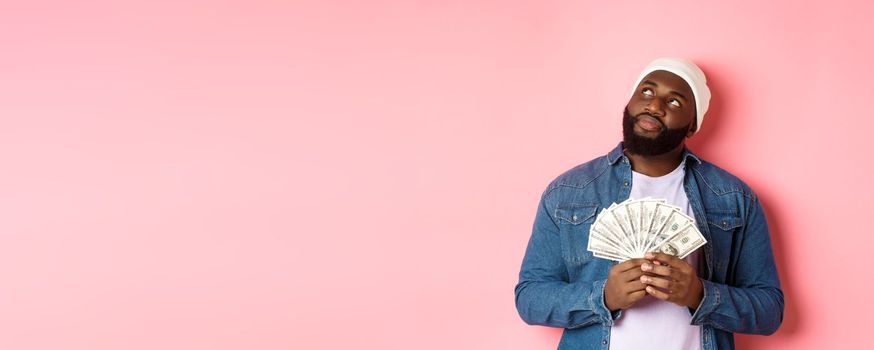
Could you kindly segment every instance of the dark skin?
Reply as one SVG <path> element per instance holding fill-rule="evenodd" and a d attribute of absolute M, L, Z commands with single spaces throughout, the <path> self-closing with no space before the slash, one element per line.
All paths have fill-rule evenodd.
<path fill-rule="evenodd" d="M 703 285 L 692 267 L 682 259 L 662 253 L 647 253 L 643 259 L 633 259 L 614 265 L 609 271 L 604 290 L 604 301 L 608 309 L 612 311 L 629 308 L 647 295 L 695 310 L 703 297 Z M 673 129 L 689 126 L 686 138 L 693 136 L 696 129 L 696 108 L 692 91 L 686 82 L 678 76 L 666 71 L 654 71 L 646 76 L 638 86 L 627 105 L 630 114 L 635 117 L 645 112 L 649 117 L 639 117 L 634 126 L 634 132 L 640 136 L 655 138 L 665 127 Z M 648 176 L 657 177 L 668 174 L 679 166 L 685 141 L 662 155 L 648 156 L 638 155 L 625 151 L 633 170 Z"/>

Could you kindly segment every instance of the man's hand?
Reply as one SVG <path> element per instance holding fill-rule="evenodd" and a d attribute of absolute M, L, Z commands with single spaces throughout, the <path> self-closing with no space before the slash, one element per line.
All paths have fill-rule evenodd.
<path fill-rule="evenodd" d="M 703 287 L 702 283 L 691 266 L 683 260 L 677 257 L 665 254 L 651 252 L 646 254 L 645 259 L 652 261 L 641 264 L 641 270 L 648 274 L 639 277 L 639 281 L 647 285 L 645 289 L 646 293 L 656 298 L 694 309 L 698 307 L 703 297 Z"/>
<path fill-rule="evenodd" d="M 610 311 L 614 311 L 628 308 L 641 299 L 647 294 L 645 290 L 646 284 L 642 283 L 641 278 L 644 273 L 639 266 L 649 262 L 644 259 L 631 259 L 615 265 L 609 271 L 604 290 L 604 303 Z"/>

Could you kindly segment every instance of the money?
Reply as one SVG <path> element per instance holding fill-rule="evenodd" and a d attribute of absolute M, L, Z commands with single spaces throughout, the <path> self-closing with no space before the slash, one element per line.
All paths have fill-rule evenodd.
<path fill-rule="evenodd" d="M 697 230 L 694 226 L 685 226 L 687 227 L 659 246 L 658 249 L 659 252 L 684 258 L 692 252 L 706 243 L 706 241 Z"/>
<path fill-rule="evenodd" d="M 693 218 L 685 214 L 680 208 L 668 204 L 662 199 L 645 198 L 640 200 L 630 199 L 618 204 L 614 203 L 599 213 L 590 229 L 587 249 L 597 257 L 617 261 L 623 261 L 634 258 L 641 258 L 648 252 L 659 252 L 684 258 L 707 242 L 698 229 Z"/>

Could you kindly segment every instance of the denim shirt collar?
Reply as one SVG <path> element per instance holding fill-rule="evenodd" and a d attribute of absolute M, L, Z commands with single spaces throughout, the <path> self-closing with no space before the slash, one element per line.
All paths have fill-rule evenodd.
<path fill-rule="evenodd" d="M 626 164 L 631 164 L 626 155 L 625 155 L 623 151 L 623 143 L 619 142 L 617 146 L 607 154 L 607 160 L 610 165 L 614 165 L 621 159 L 625 159 Z M 701 163 L 700 158 L 688 149 L 685 145 L 682 156 L 686 161 L 687 166 Z M 689 159 L 693 160 L 694 164 L 688 161 Z"/>

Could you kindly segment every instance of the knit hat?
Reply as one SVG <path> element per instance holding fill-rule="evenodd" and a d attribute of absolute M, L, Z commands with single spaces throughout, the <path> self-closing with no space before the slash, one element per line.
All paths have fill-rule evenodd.
<path fill-rule="evenodd" d="M 654 71 L 661 70 L 667 71 L 681 77 L 690 87 L 693 93 L 696 106 L 697 120 L 697 126 L 696 133 L 701 130 L 701 126 L 703 122 L 704 116 L 708 109 L 711 96 L 711 92 L 706 83 L 706 78 L 702 70 L 690 60 L 678 58 L 658 58 L 650 63 L 641 73 L 634 85 L 632 92 L 632 96 L 636 91 L 639 84 L 648 74 Z"/>

